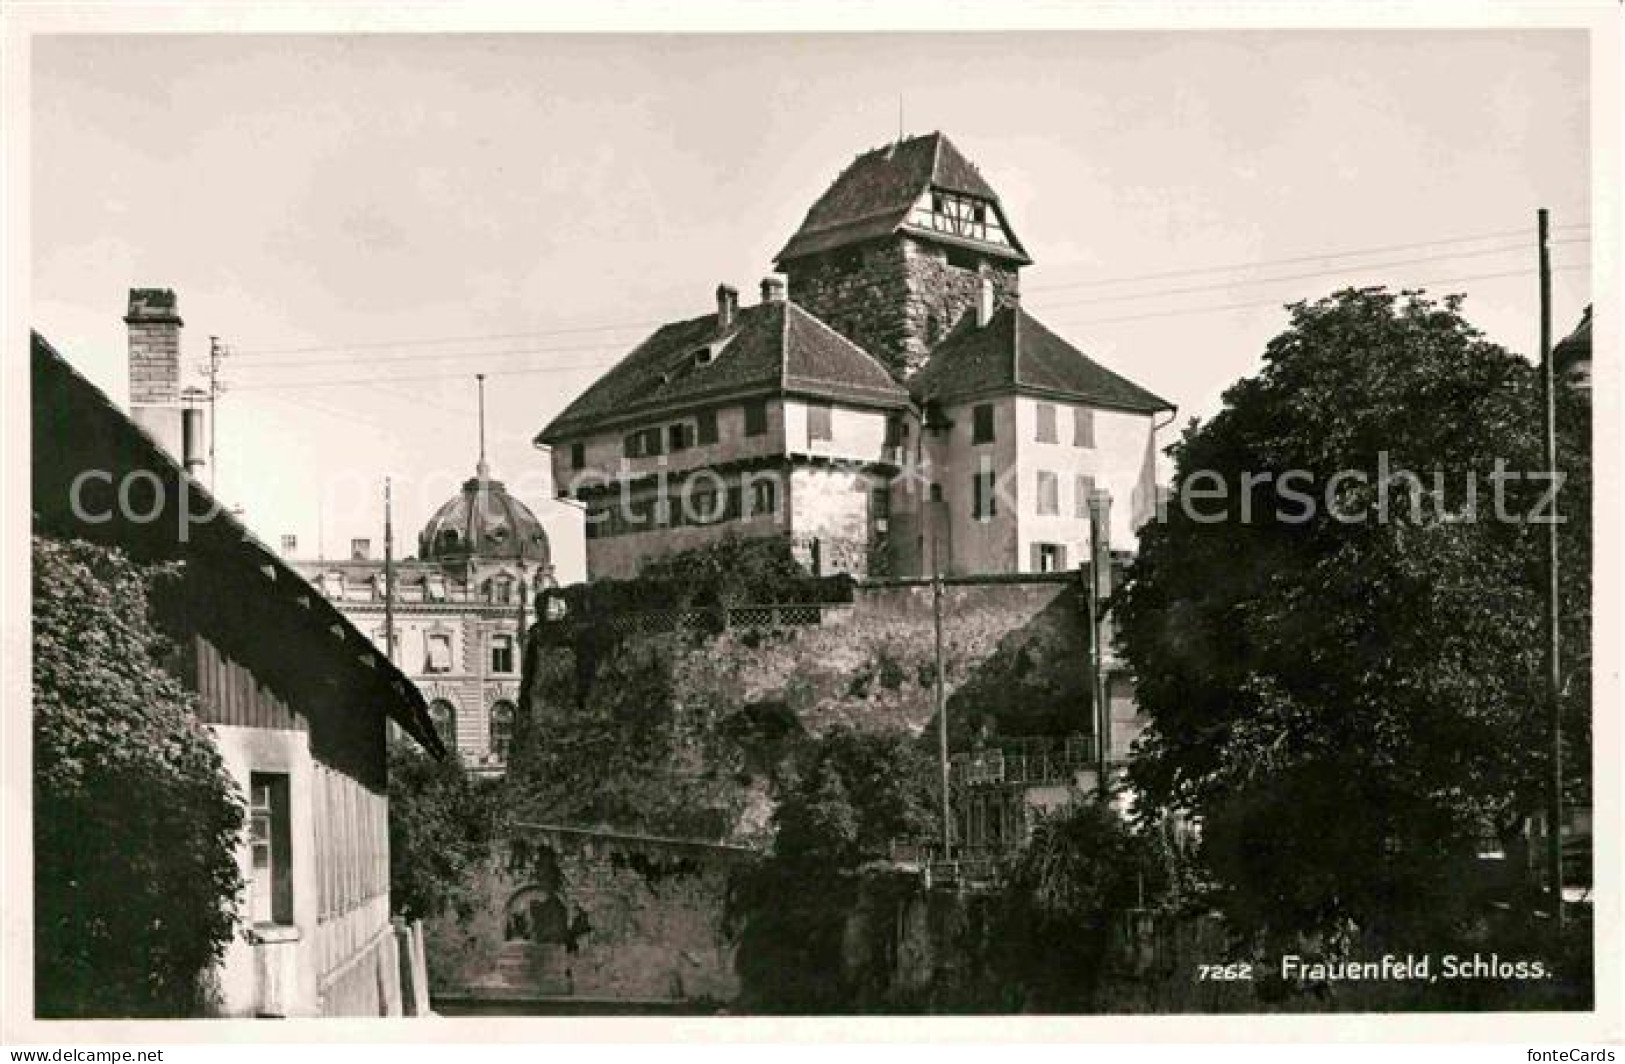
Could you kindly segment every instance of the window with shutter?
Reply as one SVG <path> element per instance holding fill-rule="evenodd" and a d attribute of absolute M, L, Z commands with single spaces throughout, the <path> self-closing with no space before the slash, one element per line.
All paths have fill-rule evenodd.
<path fill-rule="evenodd" d="M 1094 438 L 1094 410 L 1087 407 L 1074 407 L 1073 411 L 1074 415 L 1074 446 L 1081 448 L 1091 448 L 1095 447 Z"/>
<path fill-rule="evenodd" d="M 1089 499 L 1094 489 L 1094 484 L 1092 476 L 1081 474 L 1075 476 L 1075 518 L 1089 518 Z"/>
<path fill-rule="evenodd" d="M 1055 473 L 1040 470 L 1037 474 L 1037 514 L 1045 516 L 1059 515 L 1058 479 Z"/>
<path fill-rule="evenodd" d="M 718 431 L 717 414 L 715 410 L 707 410 L 700 413 L 697 417 L 697 441 L 700 446 L 718 443 Z"/>
<path fill-rule="evenodd" d="M 1057 442 L 1056 425 L 1056 411 L 1053 404 L 1045 403 L 1038 403 L 1036 410 L 1036 442 L 1053 443 Z"/>
<path fill-rule="evenodd" d="M 994 473 L 990 471 L 981 471 L 973 474 L 973 519 L 986 520 L 996 515 L 996 501 L 994 491 Z"/>

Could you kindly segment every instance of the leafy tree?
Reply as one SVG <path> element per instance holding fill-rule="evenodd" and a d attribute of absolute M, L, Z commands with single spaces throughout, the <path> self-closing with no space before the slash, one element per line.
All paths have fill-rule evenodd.
<path fill-rule="evenodd" d="M 389 758 L 391 896 L 396 911 L 409 919 L 429 919 L 450 911 L 465 919 L 482 900 L 473 894 L 473 872 L 489 857 L 497 805 L 494 784 L 472 777 L 454 757 L 438 761 L 411 742 L 391 743 Z"/>
<path fill-rule="evenodd" d="M 1193 813 L 1203 826 L 1202 856 L 1222 888 L 1220 899 L 1235 926 L 1269 937 L 1383 926 L 1444 927 L 1465 895 L 1459 877 L 1486 830 L 1513 842 L 1522 818 L 1542 806 L 1547 760 L 1540 677 L 1544 526 L 1528 522 L 1546 488 L 1530 478 L 1503 482 L 1503 520 L 1495 515 L 1494 473 L 1542 469 L 1538 372 L 1528 362 L 1486 341 L 1459 313 L 1460 299 L 1351 289 L 1292 309 L 1291 327 L 1267 345 L 1262 372 L 1229 388 L 1220 414 L 1189 427 L 1173 448 L 1176 496 L 1164 519 L 1148 524 L 1116 609 L 1121 649 L 1136 673 L 1139 703 L 1152 719 L 1130 771 L 1147 813 Z M 1564 388 L 1560 400 L 1563 536 L 1568 768 L 1580 789 L 1589 760 L 1589 415 L 1581 398 Z M 1218 483 L 1229 491 L 1223 507 L 1211 498 L 1180 495 Z"/>
<path fill-rule="evenodd" d="M 33 542 L 34 867 L 36 1010 L 48 1017 L 183 1016 L 200 1014 L 210 1007 L 208 979 L 232 933 L 242 883 L 234 851 L 243 823 L 242 805 L 208 732 L 195 718 L 195 699 L 163 665 L 174 651 L 148 618 L 154 583 L 174 575 L 174 567 L 143 571 L 118 550 L 36 536 Z"/>
<path fill-rule="evenodd" d="M 1138 833 L 1111 807 L 1088 801 L 1078 802 L 1040 820 L 1012 866 L 1002 888 L 1000 926 L 995 964 L 1009 984 L 1024 991 L 1026 1009 L 1049 1012 L 1088 1011 L 1104 967 L 1111 914 L 1163 898 L 1168 885 L 1166 856 L 1155 831 Z"/>

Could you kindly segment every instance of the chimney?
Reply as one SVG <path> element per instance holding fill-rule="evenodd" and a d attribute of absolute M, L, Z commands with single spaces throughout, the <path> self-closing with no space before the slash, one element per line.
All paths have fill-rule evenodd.
<path fill-rule="evenodd" d="M 185 462 L 185 426 L 180 391 L 180 333 L 183 323 L 179 316 L 175 294 L 172 289 L 140 288 L 130 290 L 125 320 L 128 334 L 129 393 L 132 418 L 154 437 L 178 461 Z"/>
<path fill-rule="evenodd" d="M 978 281 L 977 304 L 977 328 L 985 328 L 989 323 L 994 312 L 995 302 L 994 288 L 990 279 L 983 275 Z"/>
<path fill-rule="evenodd" d="M 351 542 L 351 561 L 364 561 L 370 558 L 370 538 L 354 538 Z"/>
<path fill-rule="evenodd" d="M 738 305 L 738 290 L 728 284 L 720 284 L 716 290 L 717 310 L 717 331 L 719 335 L 730 330 L 733 326 L 737 317 Z"/>
<path fill-rule="evenodd" d="M 760 283 L 761 302 L 765 304 L 785 301 L 785 288 L 783 280 L 777 277 L 770 276 L 762 279 Z"/>

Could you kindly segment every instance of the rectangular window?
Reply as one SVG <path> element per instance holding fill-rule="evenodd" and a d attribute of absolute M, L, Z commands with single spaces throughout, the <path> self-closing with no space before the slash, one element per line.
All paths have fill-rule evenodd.
<path fill-rule="evenodd" d="M 1089 517 L 1089 498 L 1094 489 L 1094 482 L 1092 476 L 1081 474 L 1075 476 L 1075 517 L 1085 519 Z"/>
<path fill-rule="evenodd" d="M 1036 489 L 1037 513 L 1042 516 L 1057 516 L 1059 512 L 1058 477 L 1054 472 L 1038 471 Z"/>
<path fill-rule="evenodd" d="M 718 432 L 717 415 L 715 410 L 701 411 L 697 417 L 697 441 L 700 446 L 718 443 Z"/>
<path fill-rule="evenodd" d="M 1045 403 L 1037 403 L 1036 442 L 1053 443 L 1057 442 L 1056 419 L 1056 411 L 1053 404 Z"/>
<path fill-rule="evenodd" d="M 833 440 L 832 426 L 832 407 L 827 404 L 811 404 L 807 407 L 808 443 Z"/>
<path fill-rule="evenodd" d="M 674 454 L 687 449 L 692 446 L 694 433 L 693 426 L 686 422 L 681 422 L 670 425 L 668 430 L 669 444 L 669 451 Z"/>
<path fill-rule="evenodd" d="M 514 669 L 514 640 L 511 634 L 496 633 L 491 635 L 491 672 L 501 674 L 512 673 Z"/>
<path fill-rule="evenodd" d="M 666 453 L 663 446 L 664 440 L 664 435 L 660 427 L 644 430 L 643 452 L 647 456 L 658 456 Z"/>
<path fill-rule="evenodd" d="M 641 432 L 635 432 L 625 436 L 623 445 L 625 458 L 637 458 L 643 456 L 643 436 Z"/>
<path fill-rule="evenodd" d="M 426 656 L 424 672 L 428 674 L 438 674 L 451 672 L 451 638 L 449 634 L 430 633 L 425 637 Z"/>
<path fill-rule="evenodd" d="M 996 515 L 996 502 L 994 490 L 995 477 L 992 470 L 976 472 L 973 476 L 973 517 L 980 520 L 986 520 Z"/>
<path fill-rule="evenodd" d="M 751 483 L 751 516 L 763 516 L 776 514 L 777 509 L 777 486 L 772 480 L 758 480 Z"/>
<path fill-rule="evenodd" d="M 746 403 L 744 407 L 745 436 L 756 436 L 765 434 L 768 430 L 767 419 L 767 408 L 765 402 Z"/>
<path fill-rule="evenodd" d="M 1075 447 L 1084 448 L 1091 448 L 1095 447 L 1094 438 L 1094 412 L 1092 408 L 1084 407 L 1074 407 L 1073 411 L 1074 415 L 1074 436 L 1073 443 Z"/>
<path fill-rule="evenodd" d="M 990 404 L 979 404 L 973 408 L 973 421 L 972 444 L 981 444 L 993 442 L 995 437 L 994 418 L 994 406 Z"/>
<path fill-rule="evenodd" d="M 251 856 L 250 917 L 254 924 L 293 925 L 289 797 L 289 778 L 284 773 L 251 773 L 250 803 L 250 842 Z"/>
<path fill-rule="evenodd" d="M 584 444 L 578 442 L 571 445 L 570 454 L 571 468 L 574 470 L 580 470 L 584 468 L 585 464 L 585 448 Z"/>
<path fill-rule="evenodd" d="M 1040 573 L 1058 572 L 1066 569 L 1066 551 L 1064 545 L 1051 543 L 1034 543 L 1032 547 L 1033 553 L 1033 570 Z"/>

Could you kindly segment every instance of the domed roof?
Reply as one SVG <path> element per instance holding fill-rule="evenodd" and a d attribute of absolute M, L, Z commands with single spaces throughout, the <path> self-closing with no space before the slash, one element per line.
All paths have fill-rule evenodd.
<path fill-rule="evenodd" d="M 481 473 L 465 482 L 460 493 L 440 507 L 426 525 L 419 538 L 419 557 L 425 560 L 447 561 L 511 559 L 550 565 L 550 546 L 542 524 L 524 504 L 507 493 L 503 484 L 485 476 Z"/>

